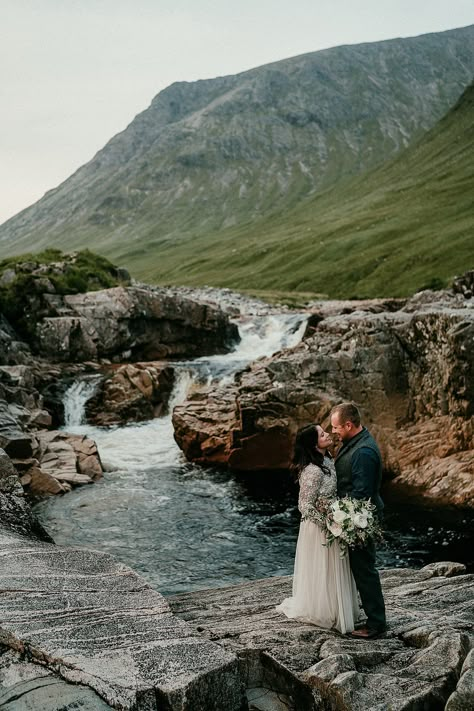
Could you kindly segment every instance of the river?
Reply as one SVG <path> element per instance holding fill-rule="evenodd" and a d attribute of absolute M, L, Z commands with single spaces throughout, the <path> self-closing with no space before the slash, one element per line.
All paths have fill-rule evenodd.
<path fill-rule="evenodd" d="M 85 403 L 95 388 L 94 378 L 85 378 L 73 384 L 65 395 L 66 431 L 86 434 L 96 441 L 106 473 L 95 485 L 79 487 L 64 496 L 51 497 L 37 504 L 35 510 L 42 523 L 58 544 L 83 546 L 112 554 L 138 572 L 163 595 L 226 585 L 269 576 L 291 574 L 299 523 L 296 487 L 288 477 L 256 474 L 237 475 L 191 464 L 185 460 L 174 440 L 170 415 L 139 424 L 109 428 L 98 428 L 83 423 Z M 379 547 L 379 565 L 386 567 L 418 567 L 434 560 L 459 560 L 474 569 L 472 553 L 474 540 L 472 515 L 411 505 L 394 500 L 388 501 L 385 542 Z M 295 344 L 301 339 L 306 324 L 303 315 L 289 313 L 247 317 L 238 323 L 242 339 L 236 350 L 229 354 L 173 363 L 178 372 L 170 409 L 183 400 L 194 382 L 222 383 L 252 360 Z"/>

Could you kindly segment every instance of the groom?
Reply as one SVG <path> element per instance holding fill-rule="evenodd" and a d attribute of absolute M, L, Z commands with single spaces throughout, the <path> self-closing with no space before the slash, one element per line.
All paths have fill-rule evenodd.
<path fill-rule="evenodd" d="M 371 499 L 380 517 L 384 506 L 379 492 L 382 478 L 382 463 L 379 449 L 374 439 L 367 429 L 361 425 L 360 413 L 353 403 L 343 403 L 334 407 L 331 412 L 332 431 L 340 438 L 342 444 L 335 459 L 337 479 L 337 492 L 340 497 L 347 496 L 358 499 Z M 385 606 L 378 572 L 375 566 L 375 544 L 370 540 L 364 547 L 349 549 L 349 555 L 351 568 L 367 619 L 366 626 L 352 632 L 351 636 L 360 639 L 372 639 L 383 633 L 386 629 Z"/>

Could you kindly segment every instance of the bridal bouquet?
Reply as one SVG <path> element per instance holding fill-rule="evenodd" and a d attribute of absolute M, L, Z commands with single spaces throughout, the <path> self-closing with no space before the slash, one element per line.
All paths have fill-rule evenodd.
<path fill-rule="evenodd" d="M 329 505 L 325 519 L 326 545 L 331 545 L 335 540 L 339 541 L 341 549 L 341 557 L 345 556 L 348 547 L 364 546 L 370 539 L 380 539 L 382 535 L 380 524 L 376 515 L 376 507 L 369 501 L 345 497 L 332 501 Z"/>
<path fill-rule="evenodd" d="M 306 507 L 305 514 L 302 516 L 302 520 L 309 520 L 325 529 L 328 516 L 330 512 L 331 499 L 323 497 L 318 497 L 314 502 Z"/>

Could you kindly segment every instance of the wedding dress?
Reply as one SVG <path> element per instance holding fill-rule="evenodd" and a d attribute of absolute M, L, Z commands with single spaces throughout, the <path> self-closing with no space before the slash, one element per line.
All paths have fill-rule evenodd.
<path fill-rule="evenodd" d="M 350 569 L 349 556 L 340 557 L 340 546 L 338 541 L 334 541 L 329 547 L 325 547 L 326 537 L 320 525 L 309 519 L 314 513 L 312 506 L 319 497 L 332 499 L 336 497 L 336 472 L 332 458 L 324 457 L 324 466 L 331 473 L 327 474 L 314 464 L 307 465 L 301 473 L 298 507 L 303 517 L 300 526 L 295 559 L 292 596 L 284 600 L 276 609 L 291 618 L 297 618 L 325 628 L 335 628 L 344 634 L 352 631 L 359 615 L 359 609 L 356 586 Z"/>

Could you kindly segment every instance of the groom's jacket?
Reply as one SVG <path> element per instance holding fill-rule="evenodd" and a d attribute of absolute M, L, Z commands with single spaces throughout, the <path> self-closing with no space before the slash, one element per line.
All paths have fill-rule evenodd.
<path fill-rule="evenodd" d="M 382 461 L 379 449 L 375 440 L 365 427 L 361 432 L 344 444 L 338 452 L 335 461 L 337 477 L 337 493 L 339 497 L 349 496 L 358 499 L 370 499 L 381 515 L 384 505 L 380 495 L 380 488 L 382 480 Z"/>

